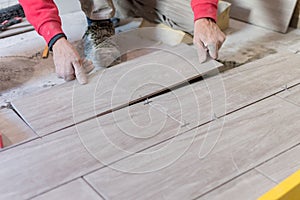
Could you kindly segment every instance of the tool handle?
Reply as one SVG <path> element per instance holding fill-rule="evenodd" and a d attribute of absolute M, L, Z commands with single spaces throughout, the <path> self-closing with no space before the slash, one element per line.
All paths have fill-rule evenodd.
<path fill-rule="evenodd" d="M 8 28 L 8 27 L 18 23 L 22 22 L 23 18 L 21 17 L 15 17 L 12 19 L 6 20 L 2 22 L 0 26 L 0 30 L 2 31 Z"/>
<path fill-rule="evenodd" d="M 2 134 L 0 132 L 0 149 L 3 148 L 4 148 L 2 137 Z"/>

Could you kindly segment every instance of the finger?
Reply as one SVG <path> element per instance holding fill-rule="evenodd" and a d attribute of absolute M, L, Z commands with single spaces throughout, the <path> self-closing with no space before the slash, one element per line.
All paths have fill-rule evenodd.
<path fill-rule="evenodd" d="M 86 74 L 90 73 L 95 67 L 94 66 L 92 62 L 93 61 L 87 60 L 89 59 L 84 59 L 83 64 L 82 64 Z"/>
<path fill-rule="evenodd" d="M 71 64 L 71 63 L 67 65 L 69 66 L 66 66 L 59 68 L 61 72 L 58 74 L 60 74 L 59 77 L 61 77 L 66 81 L 71 81 L 75 79 L 74 70 Z"/>
<path fill-rule="evenodd" d="M 75 75 L 73 74 L 68 74 L 64 76 L 64 80 L 67 81 L 71 81 L 75 79 Z"/>
<path fill-rule="evenodd" d="M 66 81 L 69 81 L 74 80 L 75 76 L 74 77 L 74 72 L 66 72 L 62 71 L 62 67 L 59 68 L 55 70 L 57 71 L 56 73 L 58 78 L 63 79 Z M 70 67 L 71 69 L 71 66 Z"/>
<path fill-rule="evenodd" d="M 199 61 L 201 63 L 205 62 L 207 58 L 207 49 L 202 42 L 197 42 L 195 43 L 198 55 Z"/>
<path fill-rule="evenodd" d="M 223 44 L 222 40 L 221 42 L 220 40 L 218 43 L 218 50 L 221 49 L 221 48 Z"/>
<path fill-rule="evenodd" d="M 87 78 L 84 68 L 83 68 L 81 63 L 79 62 L 74 62 L 73 64 L 75 71 L 75 75 L 77 79 L 80 84 L 86 84 L 88 82 L 87 79 Z"/>
<path fill-rule="evenodd" d="M 211 58 L 216 59 L 218 58 L 218 49 L 217 44 L 208 44 L 208 46 L 207 46 L 209 54 Z"/>
<path fill-rule="evenodd" d="M 62 79 L 63 78 L 64 78 L 62 74 L 63 73 L 59 73 L 57 72 L 56 74 L 58 78 Z"/>
<path fill-rule="evenodd" d="M 61 66 L 60 68 L 58 64 L 54 62 L 55 66 L 55 70 L 57 77 L 61 79 L 64 78 L 63 74 L 60 69 L 61 69 Z"/>

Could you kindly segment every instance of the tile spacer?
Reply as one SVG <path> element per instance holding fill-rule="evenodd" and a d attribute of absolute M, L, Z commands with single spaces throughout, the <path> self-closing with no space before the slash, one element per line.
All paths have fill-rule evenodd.
<path fill-rule="evenodd" d="M 284 87 L 285 91 L 288 91 L 288 85 L 286 83 Z"/>
<path fill-rule="evenodd" d="M 219 119 L 217 115 L 216 114 L 215 112 L 212 117 L 213 120 L 218 120 Z"/>
<path fill-rule="evenodd" d="M 186 127 L 191 124 L 185 121 L 184 122 L 183 124 L 182 122 L 181 128 L 185 128 Z"/>
<path fill-rule="evenodd" d="M 147 105 L 151 103 L 152 101 L 147 98 L 144 103 L 144 105 Z"/>

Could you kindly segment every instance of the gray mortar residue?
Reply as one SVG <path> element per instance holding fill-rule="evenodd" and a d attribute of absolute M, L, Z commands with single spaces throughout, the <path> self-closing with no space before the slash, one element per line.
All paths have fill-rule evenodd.
<path fill-rule="evenodd" d="M 11 88 L 16 87 L 20 85 L 28 80 L 33 76 L 34 72 L 34 67 L 36 63 L 33 59 L 27 58 L 22 58 L 8 57 L 6 58 L 1 58 L 0 61 L 0 83 L 1 81 L 0 88 L 0 92 L 7 90 Z"/>
<path fill-rule="evenodd" d="M 220 71 L 223 72 L 240 66 L 263 58 L 269 55 L 277 53 L 278 52 L 274 49 L 265 47 L 265 46 L 260 45 L 252 48 L 246 48 L 241 50 L 237 53 L 234 56 L 235 59 L 229 60 L 219 60 L 217 61 L 221 62 L 224 66 L 220 68 Z"/>

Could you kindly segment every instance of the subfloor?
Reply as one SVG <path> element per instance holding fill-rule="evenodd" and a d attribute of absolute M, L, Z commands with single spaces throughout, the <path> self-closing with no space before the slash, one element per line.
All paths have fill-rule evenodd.
<path fill-rule="evenodd" d="M 117 99 L 115 107 L 103 107 L 106 100 L 100 96 L 110 97 L 102 89 L 98 95 L 92 94 L 98 82 L 97 76 L 91 74 L 91 86 L 80 87 L 75 81 L 66 84 L 56 77 L 51 56 L 44 60 L 39 57 L 45 43 L 34 31 L 0 40 L 0 91 L 1 119 L 0 126 L 7 148 L 0 151 L 0 199 L 175 199 L 221 200 L 256 199 L 300 168 L 300 123 L 300 54 L 300 30 L 290 29 L 287 34 L 281 34 L 231 19 L 230 26 L 226 31 L 227 39 L 220 52 L 219 60 L 224 66 L 210 72 L 201 78 L 197 78 L 190 84 L 175 84 L 182 79 L 175 80 L 170 91 L 154 86 L 142 86 L 131 94 L 128 105 L 118 103 L 124 91 L 115 94 Z M 78 41 L 84 32 L 86 23 L 82 13 L 75 12 L 63 15 L 64 28 L 71 41 Z M 128 81 L 127 77 L 131 70 L 119 75 L 116 69 L 115 73 L 129 88 L 135 83 Z M 165 48 L 166 39 L 150 41 L 152 48 Z M 104 76 L 115 70 L 112 68 L 104 72 L 103 79 L 113 84 L 114 75 Z M 140 77 L 135 77 L 140 84 L 148 74 L 138 73 Z M 143 57 L 136 57 L 136 59 L 151 59 L 151 53 Z M 86 101 L 90 97 L 94 103 L 86 107 Z M 139 34 L 140 39 L 128 43 L 147 40 Z M 135 21 L 129 27 L 138 26 L 139 21 Z M 129 62 L 136 63 L 134 55 Z M 119 135 L 120 130 L 128 135 Z M 103 132 L 105 136 L 94 133 Z M 103 139 L 110 139 L 107 143 Z"/>

